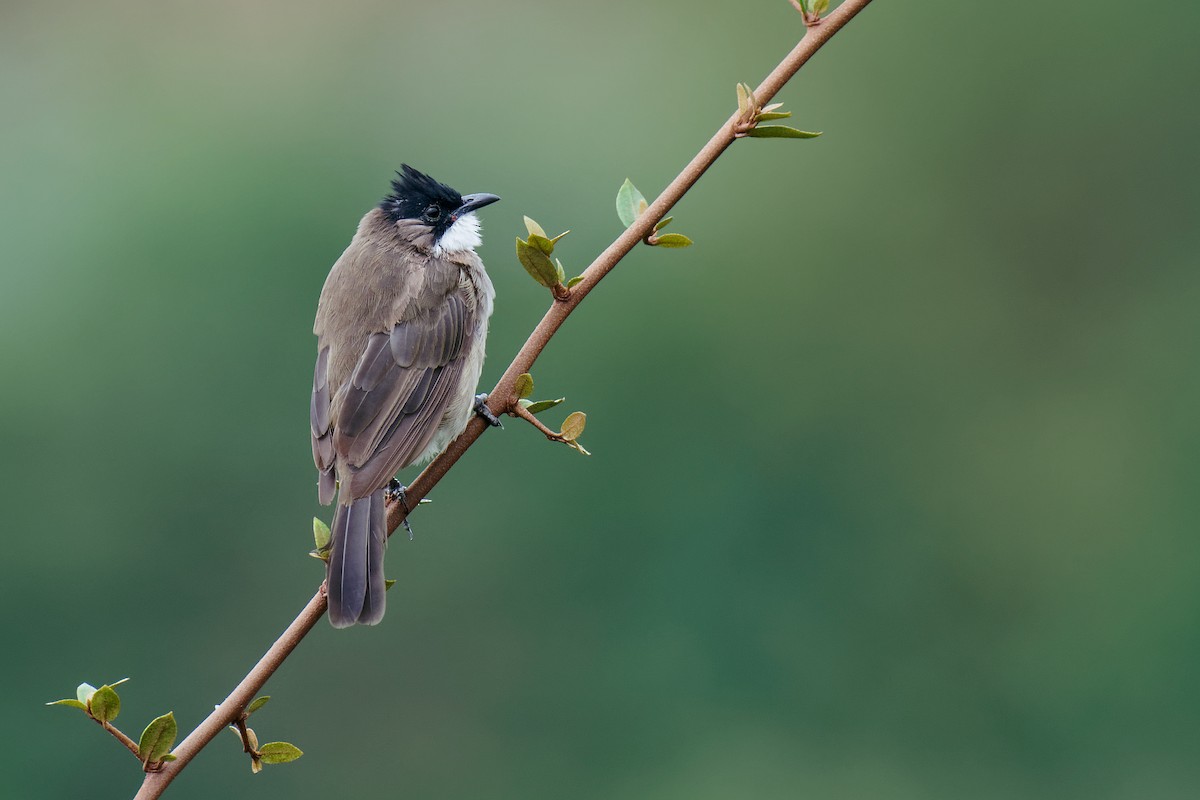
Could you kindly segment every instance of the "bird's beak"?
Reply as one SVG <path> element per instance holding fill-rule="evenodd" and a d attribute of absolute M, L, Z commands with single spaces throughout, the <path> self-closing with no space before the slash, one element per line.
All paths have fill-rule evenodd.
<path fill-rule="evenodd" d="M 457 217 L 488 205 L 500 200 L 499 196 L 487 193 L 476 193 L 462 196 L 462 205 L 456 210 L 455 215 Z"/>

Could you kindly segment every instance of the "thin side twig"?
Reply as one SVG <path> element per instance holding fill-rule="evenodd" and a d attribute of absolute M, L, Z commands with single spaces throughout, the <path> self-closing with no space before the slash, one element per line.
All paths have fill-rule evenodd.
<path fill-rule="evenodd" d="M 245 754 L 257 755 L 257 749 L 251 745 L 249 730 L 244 715 L 240 715 L 233 723 L 242 741 Z"/>
<path fill-rule="evenodd" d="M 112 735 L 134 755 L 140 761 L 139 747 L 132 739 L 109 722 L 99 720 L 92 717 L 95 722 Z"/>
<path fill-rule="evenodd" d="M 556 441 L 562 441 L 562 435 L 552 430 L 536 418 L 534 414 L 524 407 L 518 404 L 513 404 L 509 410 L 510 413 L 528 422 L 532 425 L 549 439 Z"/>
<path fill-rule="evenodd" d="M 556 332 L 589 293 L 640 242 L 700 178 L 735 139 L 736 111 L 638 219 L 601 253 L 582 274 L 583 280 L 572 288 L 567 297 L 552 304 L 489 395 L 489 406 L 496 416 L 509 412 L 515 404 L 514 386 L 518 376 L 529 371 Z M 166 762 L 160 771 L 147 774 L 134 800 L 156 800 L 185 767 L 222 729 L 233 723 L 276 670 L 327 611 L 326 597 L 323 584 L 287 629 L 240 682 L 229 696 L 172 751 L 177 760 Z M 826 42 L 872 1 L 847 0 L 815 26 L 807 28 L 804 37 L 753 92 L 760 103 L 766 104 Z M 430 492 L 489 426 L 476 416 L 458 438 L 420 474 L 405 491 L 410 510 Z M 400 526 L 408 514 L 398 502 L 388 508 L 389 537 Z"/>

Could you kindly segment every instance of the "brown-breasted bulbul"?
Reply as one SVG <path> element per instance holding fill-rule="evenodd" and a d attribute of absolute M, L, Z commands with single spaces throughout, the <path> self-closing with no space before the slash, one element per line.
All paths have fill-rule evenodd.
<path fill-rule="evenodd" d="M 474 395 L 484 359 L 486 334 L 495 292 L 475 249 L 481 242 L 476 210 L 500 199 L 491 193 L 464 195 L 405 164 L 385 199 L 363 217 L 349 246 L 334 264 L 321 292 L 314 328 L 319 343 L 311 399 L 312 449 L 319 476 L 319 500 L 326 505 L 337 495 L 327 573 L 328 616 L 334 627 L 378 623 L 385 613 L 384 551 L 387 539 L 385 490 L 399 470 L 434 457 L 462 432 L 478 404 Z"/>

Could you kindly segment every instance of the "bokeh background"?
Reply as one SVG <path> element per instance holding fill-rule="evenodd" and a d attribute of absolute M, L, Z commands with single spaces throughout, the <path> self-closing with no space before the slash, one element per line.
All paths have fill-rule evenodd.
<path fill-rule="evenodd" d="M 1195 8 L 1184 4 L 879 2 L 828 45 L 780 96 L 819 140 L 738 142 L 676 209 L 676 228 L 697 240 L 689 251 L 636 250 L 572 318 L 535 368 L 538 392 L 589 412 L 586 459 L 514 422 L 475 446 L 389 551 L 390 611 L 382 627 L 336 632 L 322 624 L 267 686 L 274 700 L 255 720 L 262 740 L 290 739 L 307 755 L 253 777 L 233 735 L 217 739 L 172 786 L 169 797 L 644 798 L 1184 798 L 1200 786 L 1200 498 L 1198 201 Z M 792 46 L 802 27 L 786 2 L 206 2 L 7 1 L 0 12 L 0 485 L 4 500 L 2 794 L 14 798 L 130 797 L 141 778 L 135 763 L 79 713 L 41 703 L 129 675 L 120 725 L 136 736 L 149 718 L 172 709 L 187 731 L 221 699 L 316 588 L 322 570 L 307 554 L 316 500 L 307 429 L 314 304 L 327 270 L 403 160 L 465 190 L 503 195 L 485 214 L 484 256 L 499 290 L 484 387 L 491 386 L 548 303 L 513 258 L 522 213 L 570 234 L 559 253 L 575 272 L 620 232 L 612 197 L 627 176 L 653 197 L 732 110 L 735 81 L 757 82 Z"/>

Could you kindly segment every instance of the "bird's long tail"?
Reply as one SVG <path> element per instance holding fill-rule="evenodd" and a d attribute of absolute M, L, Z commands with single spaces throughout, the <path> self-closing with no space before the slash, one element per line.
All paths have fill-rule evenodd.
<path fill-rule="evenodd" d="M 387 537 L 384 489 L 380 489 L 367 497 L 353 500 L 348 506 L 338 502 L 332 526 L 331 552 L 328 564 L 327 583 L 329 620 L 336 629 L 358 624 L 372 625 L 381 621 L 385 610 L 385 583 L 383 561 Z"/>

